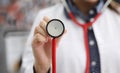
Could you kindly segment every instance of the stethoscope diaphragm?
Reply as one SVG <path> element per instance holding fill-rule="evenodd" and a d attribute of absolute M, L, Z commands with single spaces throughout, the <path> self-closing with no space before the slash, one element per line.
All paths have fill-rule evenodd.
<path fill-rule="evenodd" d="M 53 37 L 54 38 L 60 37 L 64 32 L 65 28 L 63 22 L 61 20 L 57 19 L 53 19 L 51 20 L 47 23 L 46 30 L 49 36 Z"/>

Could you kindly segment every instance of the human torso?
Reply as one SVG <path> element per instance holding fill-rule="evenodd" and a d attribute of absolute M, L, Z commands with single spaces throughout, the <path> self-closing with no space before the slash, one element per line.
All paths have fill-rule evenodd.
<path fill-rule="evenodd" d="M 49 13 L 45 13 L 49 16 L 53 18 L 56 18 L 62 20 L 65 25 L 67 32 L 63 37 L 61 40 L 57 49 L 57 73 L 85 73 L 86 59 L 86 54 L 84 40 L 83 28 L 77 25 L 69 19 L 66 18 L 64 14 L 64 9 L 63 5 L 59 4 L 60 5 L 57 5 L 53 8 L 50 10 L 51 14 Z M 120 46 L 120 16 L 119 16 L 114 12 L 108 8 L 105 12 L 103 12 L 101 16 L 99 18 L 92 26 L 94 31 L 98 46 L 100 54 L 101 66 L 101 72 L 104 73 L 119 73 L 120 71 L 120 52 L 119 54 Z M 52 12 L 55 10 L 56 10 L 56 12 Z"/>

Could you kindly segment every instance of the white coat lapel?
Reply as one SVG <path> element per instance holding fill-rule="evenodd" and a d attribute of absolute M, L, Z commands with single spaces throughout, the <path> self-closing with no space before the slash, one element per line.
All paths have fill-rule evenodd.
<path fill-rule="evenodd" d="M 93 26 L 94 31 L 96 38 L 100 53 L 101 63 L 101 67 L 102 71 L 100 72 L 105 73 L 120 73 L 120 52 L 119 54 L 120 50 L 120 17 L 112 11 L 108 9 L 107 9 L 97 21 Z"/>

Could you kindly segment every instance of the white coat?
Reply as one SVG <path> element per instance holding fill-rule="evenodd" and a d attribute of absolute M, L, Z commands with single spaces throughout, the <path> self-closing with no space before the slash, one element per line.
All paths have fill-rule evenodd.
<path fill-rule="evenodd" d="M 59 46 L 57 49 L 57 73 L 85 73 L 86 59 L 85 49 L 84 42 L 83 29 L 75 24 L 75 23 L 68 19 L 66 17 L 64 13 L 64 8 L 62 4 L 58 4 L 50 8 L 45 9 L 39 12 L 35 21 L 33 25 L 32 30 L 30 34 L 27 42 L 25 51 L 23 57 L 22 71 L 23 69 L 24 71 L 24 73 L 33 73 L 33 71 L 34 57 L 32 52 L 31 43 L 33 36 L 34 29 L 40 22 L 40 21 L 43 17 L 44 16 L 48 16 L 52 18 L 56 18 L 62 20 L 65 25 L 67 32 L 63 37 L 60 42 Z M 108 8 L 107 8 L 98 19 L 92 26 L 94 31 L 98 46 L 100 54 L 101 69 L 101 73 L 120 73 L 120 16 L 116 13 L 110 9 Z M 82 24 L 83 22 L 83 20 L 79 18 L 78 19 Z"/>

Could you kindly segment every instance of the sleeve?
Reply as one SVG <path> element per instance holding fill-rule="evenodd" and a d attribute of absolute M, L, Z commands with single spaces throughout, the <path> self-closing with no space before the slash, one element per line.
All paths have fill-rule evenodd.
<path fill-rule="evenodd" d="M 54 18 L 54 13 L 53 12 L 55 8 L 53 7 L 50 8 L 44 9 L 39 11 L 35 19 L 32 27 L 30 33 L 28 37 L 24 51 L 22 58 L 22 66 L 20 72 L 21 73 L 34 73 L 34 68 L 33 70 L 34 62 L 34 58 L 32 50 L 31 42 L 32 42 L 33 35 L 35 27 L 40 24 L 40 19 L 41 21 L 44 16 L 48 16 L 52 18 L 53 16 Z M 51 67 L 50 70 L 51 72 Z"/>
<path fill-rule="evenodd" d="M 26 43 L 25 46 L 25 47 L 22 58 L 22 65 L 20 71 L 20 73 L 34 73 L 33 67 L 34 65 L 34 58 L 31 45 L 32 40 L 35 26 L 39 25 L 41 18 L 45 15 L 43 14 L 40 12 L 39 12 L 34 22 L 31 30 Z"/>
<path fill-rule="evenodd" d="M 33 72 L 36 73 L 35 68 L 34 66 L 33 68 Z M 51 69 L 49 69 L 47 73 L 51 73 Z"/>

